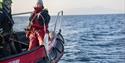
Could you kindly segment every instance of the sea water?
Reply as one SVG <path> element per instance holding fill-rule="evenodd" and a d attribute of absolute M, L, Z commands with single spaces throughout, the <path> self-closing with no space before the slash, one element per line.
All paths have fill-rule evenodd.
<path fill-rule="evenodd" d="M 108 14 L 106 15 L 68 15 L 63 17 L 63 20 L 61 24 L 62 33 L 63 37 L 64 35 L 65 43 L 65 51 L 63 56 L 59 62 L 60 63 L 125 63 L 125 14 Z M 28 24 L 29 20 L 27 19 L 30 17 L 26 16 L 17 16 L 13 18 L 15 22 L 14 29 L 14 30 L 18 32 L 20 31 L 24 31 L 24 29 Z M 55 20 L 56 16 L 52 16 L 49 25 L 49 30 L 52 31 L 53 31 L 55 24 Z M 57 24 L 57 27 L 56 31 L 58 31 L 60 27 L 58 27 L 60 24 Z"/>

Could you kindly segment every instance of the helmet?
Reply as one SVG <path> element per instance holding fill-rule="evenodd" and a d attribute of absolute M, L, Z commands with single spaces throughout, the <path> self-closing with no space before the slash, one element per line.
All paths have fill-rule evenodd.
<path fill-rule="evenodd" d="M 38 0 L 37 3 L 38 4 L 43 6 L 43 1 L 42 0 Z"/>
<path fill-rule="evenodd" d="M 44 9 L 43 2 L 42 0 L 38 0 L 35 7 L 34 8 L 36 12 L 37 13 L 38 13 L 42 10 Z"/>
<path fill-rule="evenodd" d="M 43 1 L 42 0 L 38 0 L 35 7 L 33 8 L 37 8 L 42 9 L 45 7 L 43 5 Z"/>

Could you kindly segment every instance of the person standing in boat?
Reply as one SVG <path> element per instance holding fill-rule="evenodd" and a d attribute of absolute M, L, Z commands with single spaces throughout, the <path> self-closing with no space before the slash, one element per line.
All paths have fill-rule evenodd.
<path fill-rule="evenodd" d="M 34 48 L 35 47 L 40 46 L 38 45 L 43 45 L 43 43 L 44 37 L 46 32 L 48 32 L 48 26 L 50 19 L 50 14 L 49 16 L 48 11 L 46 8 L 45 10 L 43 4 L 42 0 L 38 0 L 38 1 L 35 7 L 34 6 L 34 10 L 30 18 L 29 19 L 30 22 L 26 32 L 26 37 L 29 38 L 29 46 L 28 50 L 30 50 Z"/>
<path fill-rule="evenodd" d="M 14 22 L 12 18 L 12 15 L 11 15 L 11 4 L 12 4 L 12 1 L 11 0 L 0 0 L 0 34 L 1 34 L 1 36 L 3 36 L 4 39 L 4 43 L 2 43 L 2 45 L 1 45 L 3 47 L 4 50 L 8 51 L 11 54 L 11 53 L 15 53 L 17 51 L 15 50 L 14 43 L 11 42 L 10 39 L 9 39 L 13 32 L 13 24 L 14 24 Z M 6 53 L 7 53 L 7 52 Z M 7 54 L 6 55 L 7 55 Z"/>

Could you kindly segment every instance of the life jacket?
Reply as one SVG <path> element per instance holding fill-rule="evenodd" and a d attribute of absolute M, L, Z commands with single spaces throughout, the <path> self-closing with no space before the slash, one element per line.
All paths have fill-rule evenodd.
<path fill-rule="evenodd" d="M 6 33 L 11 32 L 13 24 L 14 24 L 14 22 L 12 18 L 11 11 L 11 7 L 7 7 L 10 6 L 11 6 L 12 1 L 10 0 L 0 0 L 0 8 L 1 6 L 0 13 L 0 28 L 4 29 L 3 30 L 3 33 Z"/>
<path fill-rule="evenodd" d="M 48 10 L 45 9 L 40 13 L 42 15 L 38 17 L 38 20 L 40 24 L 41 25 L 43 26 L 44 25 L 44 21 L 45 21 L 45 25 L 48 25 L 50 21 L 50 15 L 48 14 Z M 43 16 L 43 18 L 41 16 Z M 43 19 L 44 18 L 44 19 Z"/>
<path fill-rule="evenodd" d="M 39 14 L 38 14 L 33 21 L 32 20 L 35 15 L 35 13 L 33 13 L 29 20 L 31 21 L 32 21 L 33 24 L 32 23 L 32 27 L 39 28 L 44 28 L 44 21 L 47 28 L 50 21 L 50 15 L 49 15 L 47 10 L 42 10 L 39 16 Z M 43 18 L 42 19 L 42 17 L 43 17 Z"/>

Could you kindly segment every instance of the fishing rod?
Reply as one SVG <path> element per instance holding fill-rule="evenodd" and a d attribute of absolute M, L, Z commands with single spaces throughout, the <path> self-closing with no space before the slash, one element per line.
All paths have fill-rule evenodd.
<path fill-rule="evenodd" d="M 31 12 L 26 12 L 18 13 L 12 14 L 12 16 L 23 15 L 27 14 L 31 14 L 33 12 L 29 11 Z"/>

